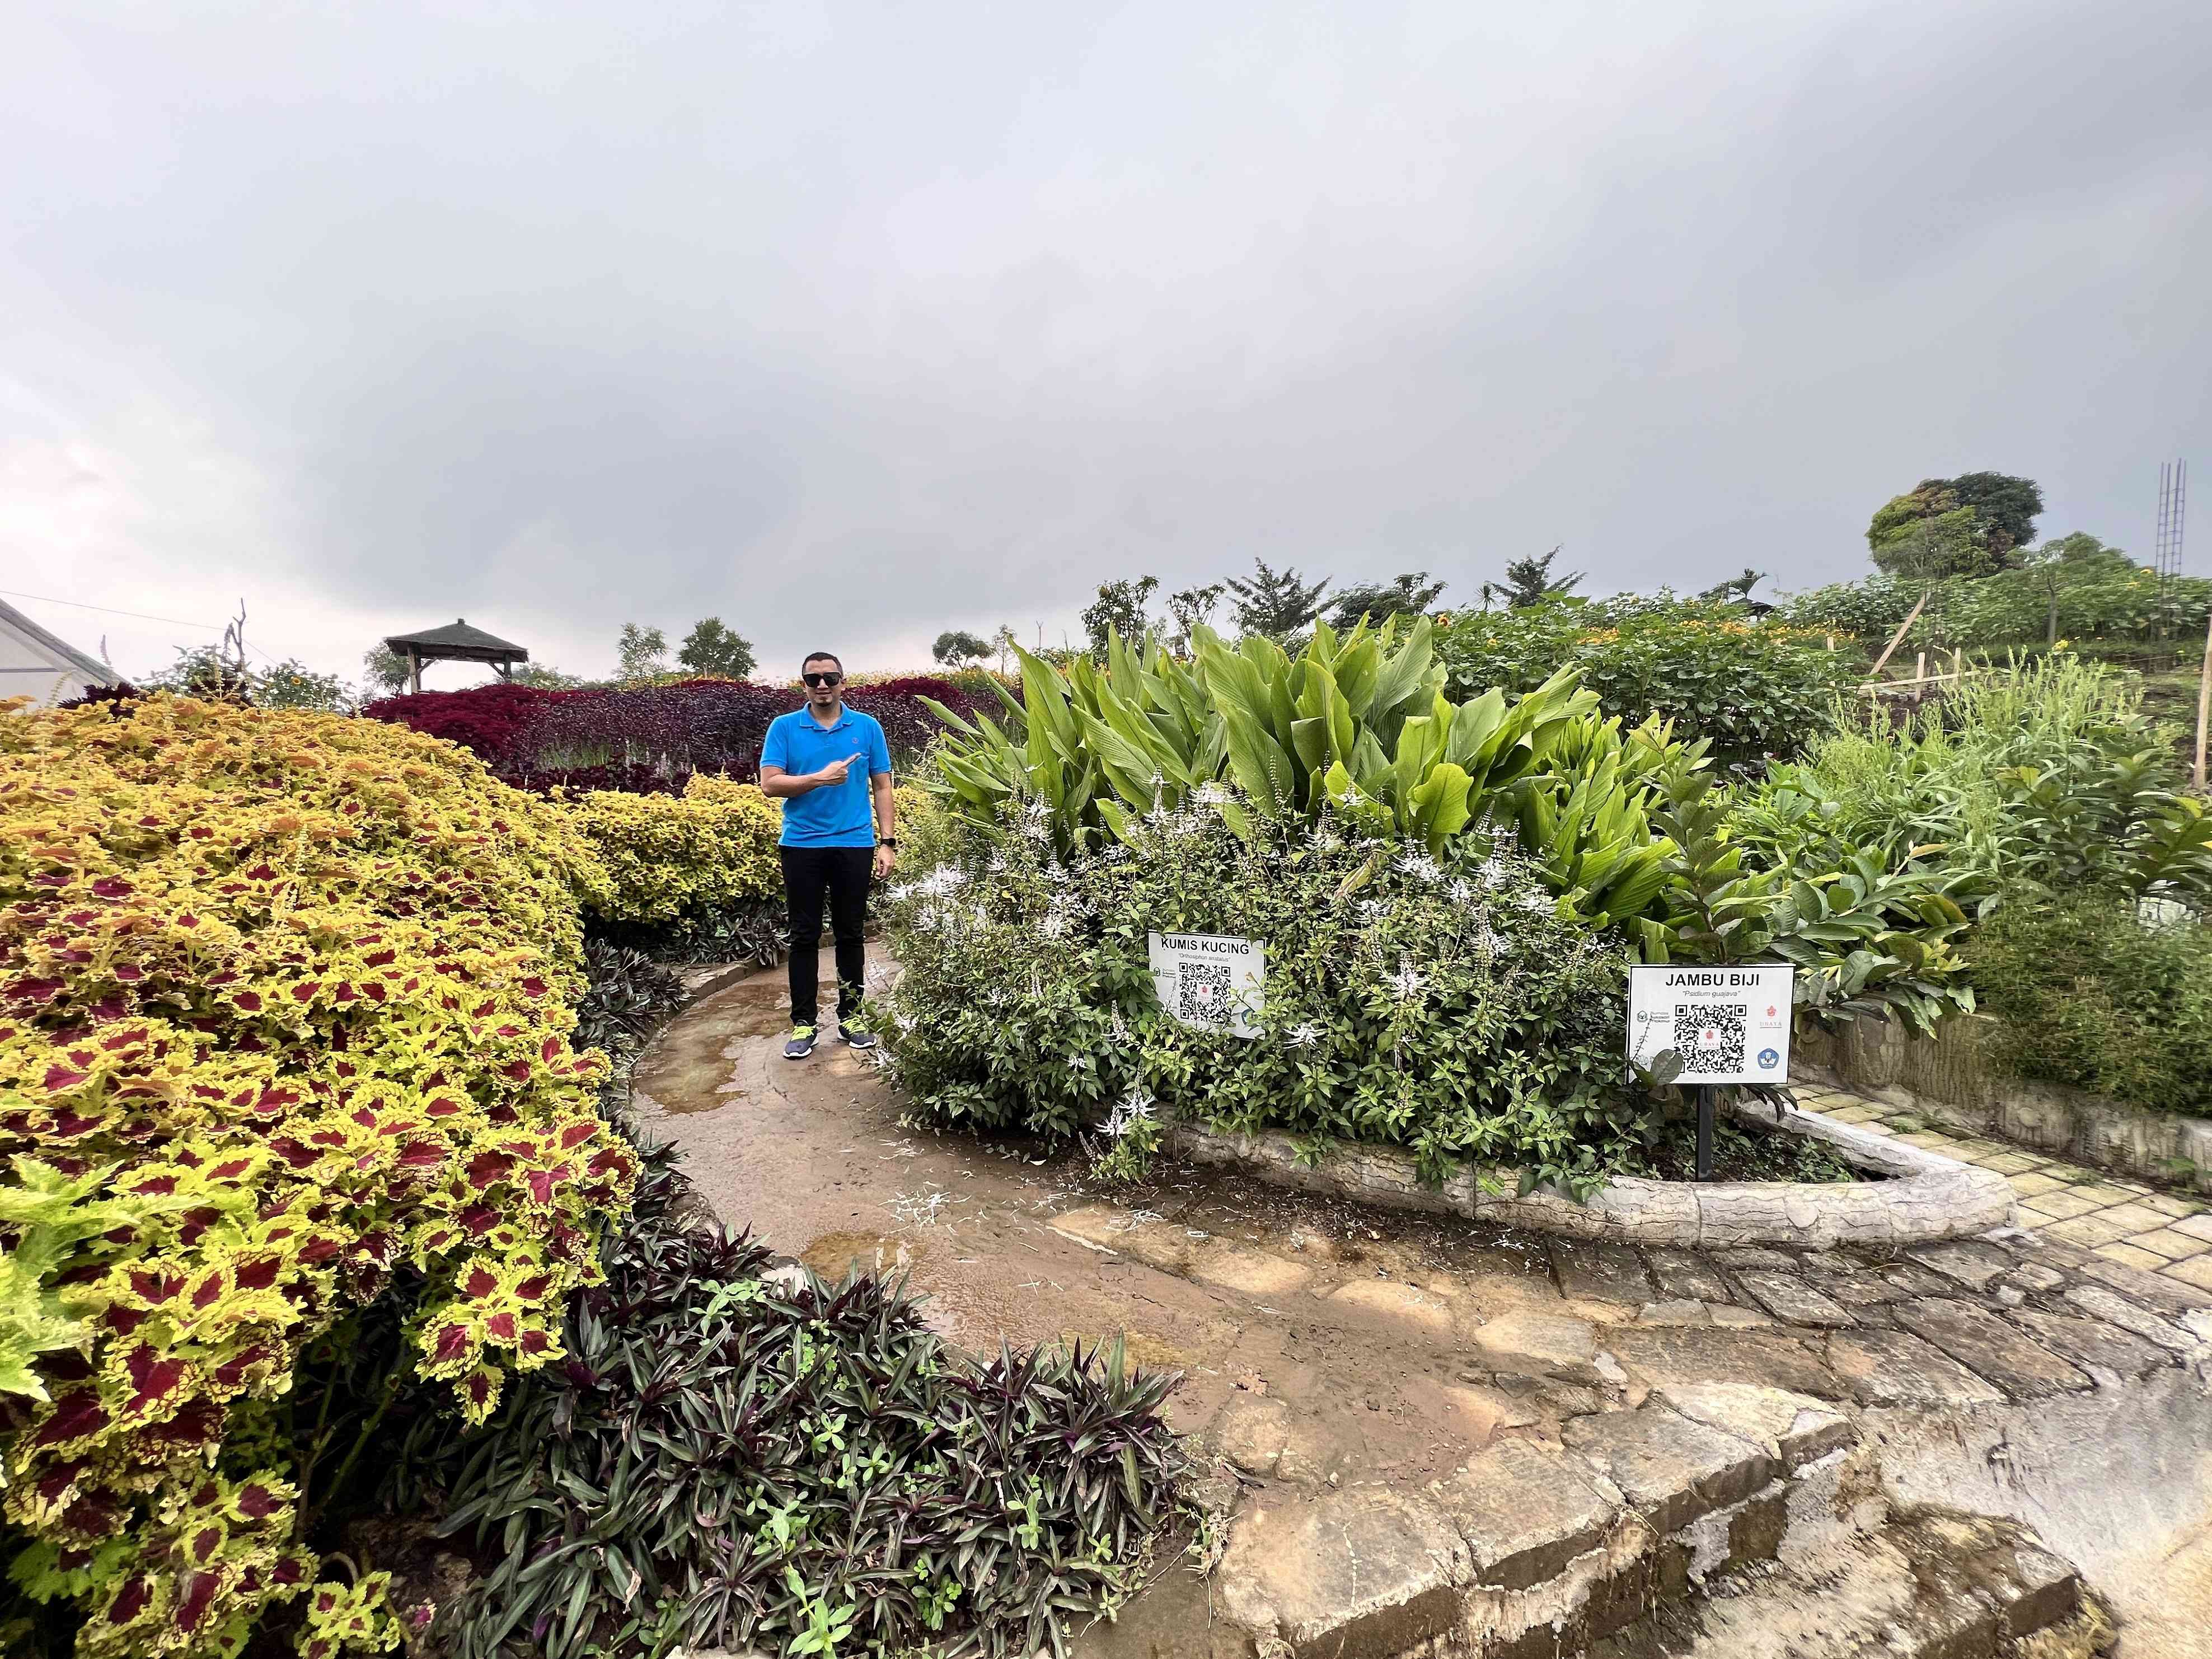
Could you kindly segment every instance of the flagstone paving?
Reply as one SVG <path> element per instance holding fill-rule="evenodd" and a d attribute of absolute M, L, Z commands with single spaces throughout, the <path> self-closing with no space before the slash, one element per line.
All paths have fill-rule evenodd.
<path fill-rule="evenodd" d="M 1844 1090 L 1801 1087 L 1794 1091 L 1800 1109 L 2003 1174 L 2017 1196 L 2014 1224 L 2139 1270 L 2157 1273 L 2194 1291 L 2212 1290 L 2212 1204 L 2010 1143 L 1947 1131 L 1915 1109 L 1893 1106 Z"/>

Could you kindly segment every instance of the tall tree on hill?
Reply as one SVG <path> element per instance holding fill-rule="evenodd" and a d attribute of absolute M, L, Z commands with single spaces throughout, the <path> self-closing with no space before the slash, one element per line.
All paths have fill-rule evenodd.
<path fill-rule="evenodd" d="M 724 624 L 719 617 L 710 617 L 699 620 L 686 636 L 678 655 L 678 663 L 693 674 L 738 679 L 746 678 L 756 665 L 756 655 L 750 642 Z"/>
<path fill-rule="evenodd" d="M 1887 502 L 1873 514 L 1866 533 L 1872 559 L 1887 574 L 1930 580 L 1953 576 L 1980 577 L 2021 567 L 2043 503 L 2039 488 L 2030 479 L 1984 471 L 1947 479 L 1923 479 L 1913 489 Z"/>
<path fill-rule="evenodd" d="M 1486 610 L 1493 597 L 1502 598 L 1509 609 L 1528 608 L 1551 599 L 1567 596 L 1585 579 L 1587 573 L 1573 573 L 1554 577 L 1551 568 L 1562 550 L 1559 545 L 1540 557 L 1526 557 L 1507 563 L 1500 583 L 1484 582 L 1480 593 Z"/>
<path fill-rule="evenodd" d="M 1377 624 L 1392 615 L 1426 615 L 1446 587 L 1444 580 L 1431 581 L 1426 570 L 1398 574 L 1392 582 L 1361 584 L 1340 590 L 1328 606 L 1328 621 L 1339 633 L 1355 627 L 1364 615 Z"/>
<path fill-rule="evenodd" d="M 1329 580 L 1327 576 L 1310 584 L 1303 582 L 1294 567 L 1279 573 L 1255 556 L 1254 574 L 1246 578 L 1229 577 L 1225 581 L 1239 630 L 1285 641 L 1310 627 L 1320 612 Z"/>
<path fill-rule="evenodd" d="M 947 630 L 938 635 L 933 645 L 933 658 L 941 665 L 956 668 L 988 656 L 993 653 L 991 644 L 974 633 L 963 630 Z"/>

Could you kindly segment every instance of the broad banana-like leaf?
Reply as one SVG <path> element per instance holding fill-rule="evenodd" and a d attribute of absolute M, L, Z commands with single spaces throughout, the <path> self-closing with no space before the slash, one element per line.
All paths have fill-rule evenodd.
<path fill-rule="evenodd" d="M 1379 669 L 1364 714 L 1370 724 L 1379 724 L 1383 718 L 1421 690 L 1432 665 L 1431 624 L 1425 616 L 1415 621 L 1404 643 Z"/>
<path fill-rule="evenodd" d="M 1295 769 L 1290 757 L 1257 720 L 1240 710 L 1231 710 L 1226 715 L 1228 751 L 1231 770 L 1248 796 L 1266 811 L 1280 814 L 1296 804 Z"/>
<path fill-rule="evenodd" d="M 1449 838 L 1465 827 L 1470 818 L 1468 801 L 1471 781 L 1463 769 L 1449 762 L 1436 765 L 1412 793 L 1410 817 L 1401 809 L 1401 821 L 1409 833 L 1420 835 L 1432 854 L 1441 854 Z"/>
<path fill-rule="evenodd" d="M 924 695 L 917 694 L 916 700 L 948 726 L 965 736 L 973 738 L 980 735 L 977 728 L 970 725 L 967 720 L 938 701 Z"/>

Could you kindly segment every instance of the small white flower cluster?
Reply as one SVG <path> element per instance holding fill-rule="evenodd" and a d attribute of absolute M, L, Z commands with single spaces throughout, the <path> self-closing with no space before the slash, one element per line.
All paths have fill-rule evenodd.
<path fill-rule="evenodd" d="M 1152 1121 L 1154 1115 L 1156 1103 L 1139 1088 L 1133 1088 L 1129 1095 L 1112 1108 L 1104 1127 L 1104 1132 L 1112 1139 L 1120 1139 L 1138 1124 Z"/>
<path fill-rule="evenodd" d="M 1433 885 L 1443 882 L 1445 873 L 1434 859 L 1425 852 L 1409 849 L 1400 856 L 1396 865 L 1401 872 L 1414 879 Z"/>
<path fill-rule="evenodd" d="M 1295 1049 L 1309 1048 L 1317 1045 L 1322 1035 L 1321 1028 L 1311 1021 L 1298 1023 L 1285 1032 L 1283 1039 L 1286 1047 Z"/>
<path fill-rule="evenodd" d="M 1202 806 L 1217 807 L 1226 803 L 1231 799 L 1231 791 L 1217 781 L 1210 781 L 1200 784 L 1194 790 L 1192 797 L 1194 803 Z"/>
<path fill-rule="evenodd" d="M 1426 983 L 1425 977 L 1407 961 L 1402 958 L 1399 969 L 1387 981 L 1395 996 L 1401 1001 L 1409 1001 L 1418 997 Z"/>

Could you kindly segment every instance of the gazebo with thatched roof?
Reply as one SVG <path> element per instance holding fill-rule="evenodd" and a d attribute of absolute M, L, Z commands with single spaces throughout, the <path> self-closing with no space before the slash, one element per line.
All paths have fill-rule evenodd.
<path fill-rule="evenodd" d="M 404 659 L 408 665 L 410 695 L 420 694 L 422 671 L 425 665 L 442 659 L 489 663 L 502 680 L 511 680 L 513 665 L 529 660 L 528 650 L 468 625 L 463 618 L 454 623 L 409 635 L 386 637 L 384 646 Z"/>

